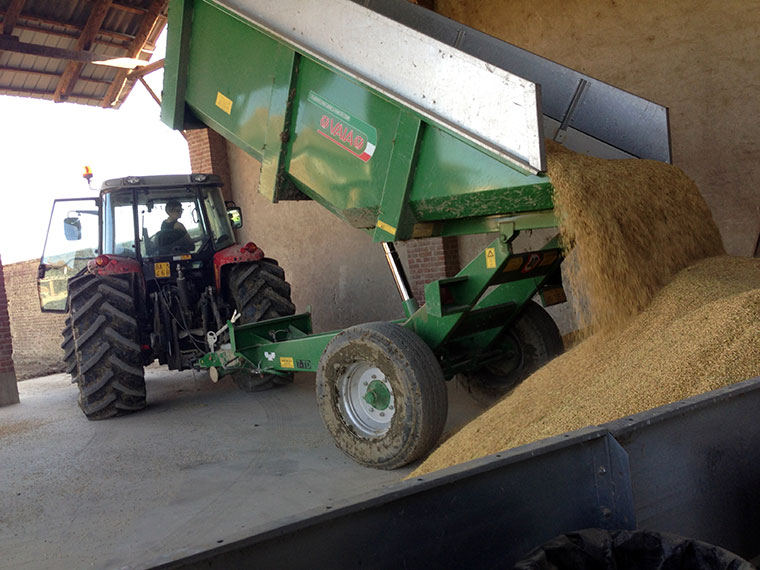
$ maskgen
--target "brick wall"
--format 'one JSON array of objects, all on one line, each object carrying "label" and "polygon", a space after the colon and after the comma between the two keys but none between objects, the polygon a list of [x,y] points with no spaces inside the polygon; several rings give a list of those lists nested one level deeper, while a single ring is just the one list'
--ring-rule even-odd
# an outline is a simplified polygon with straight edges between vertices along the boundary
[{"label": "brick wall", "polygon": [[8,301],[5,286],[5,281],[2,261],[0,258],[0,406],[4,406],[14,404],[19,402],[19,397],[17,385],[17,379],[12,358],[12,344],[8,306]]},{"label": "brick wall", "polygon": [[406,246],[408,258],[408,277],[413,294],[421,305],[424,301],[424,285],[434,280],[454,276],[460,269],[458,239],[454,237],[439,237],[413,240],[406,242]]},{"label": "brick wall", "polygon": [[5,288],[8,300],[8,311],[10,319],[10,331],[13,342],[13,361],[17,377],[21,379],[36,377],[63,371],[61,341],[61,334],[64,324],[65,315],[41,312],[38,300],[36,278],[39,260],[31,260],[4,266]]},{"label": "brick wall", "polygon": [[197,173],[215,174],[220,176],[224,183],[223,194],[226,200],[232,200],[231,183],[231,177],[227,149],[227,142],[222,136],[210,129],[186,130],[185,135],[188,145],[192,172]]},{"label": "brick wall", "polygon": [[4,273],[1,260],[0,258],[0,374],[14,371],[12,356],[12,345],[10,323],[8,308],[8,303],[4,281]]}]

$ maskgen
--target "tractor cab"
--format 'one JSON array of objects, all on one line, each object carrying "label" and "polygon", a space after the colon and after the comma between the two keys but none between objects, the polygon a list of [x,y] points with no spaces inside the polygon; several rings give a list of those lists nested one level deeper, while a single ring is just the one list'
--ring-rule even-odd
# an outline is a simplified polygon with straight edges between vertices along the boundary
[{"label": "tractor cab", "polygon": [[104,181],[99,197],[55,200],[51,216],[44,251],[38,271],[38,287],[41,310],[65,313],[67,283],[69,279],[86,268],[89,262],[103,261],[104,256],[132,259],[144,268],[146,277],[167,277],[171,262],[209,262],[215,253],[236,243],[233,229],[243,226],[240,209],[231,202],[225,202],[221,193],[221,180],[215,175],[194,174],[165,176],[129,177]]}]

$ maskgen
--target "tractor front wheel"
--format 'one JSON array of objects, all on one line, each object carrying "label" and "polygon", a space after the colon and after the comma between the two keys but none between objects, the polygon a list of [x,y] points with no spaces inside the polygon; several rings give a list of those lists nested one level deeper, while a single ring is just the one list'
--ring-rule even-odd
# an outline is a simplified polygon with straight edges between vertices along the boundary
[{"label": "tractor front wheel", "polygon": [[[231,268],[228,277],[228,289],[234,305],[241,316],[238,324],[247,324],[294,314],[295,307],[291,300],[291,289],[285,278],[285,273],[275,260],[266,258],[259,261],[239,264]],[[232,379],[238,388],[247,392],[261,391],[293,383],[293,375],[257,374],[243,371],[231,374]]]},{"label": "tractor front wheel", "polygon": [[138,329],[131,275],[102,277],[88,274],[84,274],[71,279],[69,283],[70,314],[63,332],[64,338],[65,361],[68,369],[74,375],[80,391],[79,404],[86,417],[91,420],[104,419],[143,409],[146,405],[146,393],[140,346],[138,340]]},{"label": "tractor front wheel", "polygon": [[539,305],[532,301],[528,301],[522,311],[508,331],[504,335],[501,342],[503,355],[500,359],[473,372],[460,374],[458,380],[476,401],[485,405],[491,405],[513,389],[532,373],[563,352],[563,342],[556,324],[548,313]]},{"label": "tractor front wheel", "polygon": [[416,334],[400,326],[384,321],[351,327],[337,334],[326,347],[320,360],[317,376],[317,399],[323,421],[341,450],[362,465],[384,469],[395,469],[418,459],[432,449],[442,433],[447,415],[447,392],[442,371],[432,351]]}]

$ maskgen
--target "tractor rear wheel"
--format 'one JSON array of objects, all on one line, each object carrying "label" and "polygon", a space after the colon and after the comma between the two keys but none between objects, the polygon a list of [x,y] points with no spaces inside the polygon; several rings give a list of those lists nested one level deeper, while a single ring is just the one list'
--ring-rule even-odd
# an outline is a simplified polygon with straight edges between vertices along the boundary
[{"label": "tractor rear wheel", "polygon": [[71,317],[67,316],[65,320],[64,328],[62,332],[63,339],[64,339],[60,345],[64,352],[64,357],[65,373],[70,374],[72,383],[77,383],[78,374],[76,354],[74,348],[73,333],[71,325]]},{"label": "tractor rear wheel", "polygon": [[[65,360],[75,376],[80,391],[79,404],[86,417],[91,420],[104,419],[143,409],[146,404],[146,393],[140,346],[138,342],[138,328],[132,284],[132,276],[99,276],[86,274],[71,278],[69,284],[70,314],[67,325],[64,329],[64,349],[70,348],[75,360]],[[71,333],[70,339],[66,336],[69,328]]]},{"label": "tractor rear wheel", "polygon": [[434,354],[421,338],[409,330],[392,323],[377,322],[353,326],[339,333],[329,342],[322,355],[317,373],[317,399],[323,421],[341,450],[362,465],[383,469],[396,469],[418,459],[431,450],[441,436],[447,416],[447,392],[442,371]]},{"label": "tractor rear wheel", "polygon": [[473,372],[463,373],[458,376],[459,383],[466,388],[472,397],[481,404],[490,405],[496,402],[539,368],[563,352],[563,342],[556,324],[549,314],[539,305],[532,301],[528,301],[520,314],[502,339],[504,354],[500,359]]},{"label": "tractor rear wheel", "polygon": [[[265,258],[259,261],[239,264],[230,269],[229,273],[228,288],[236,309],[241,316],[238,324],[246,324],[295,314],[295,307],[291,300],[291,288],[285,279],[285,272],[274,259]],[[230,375],[240,390],[248,392],[255,392],[293,383],[293,375],[259,374],[247,372],[237,372]]]}]

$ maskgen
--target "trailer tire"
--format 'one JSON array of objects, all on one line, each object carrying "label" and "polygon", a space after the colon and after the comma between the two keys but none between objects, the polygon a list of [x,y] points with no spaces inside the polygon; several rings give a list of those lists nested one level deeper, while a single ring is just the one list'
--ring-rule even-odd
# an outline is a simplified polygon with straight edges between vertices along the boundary
[{"label": "trailer tire", "polygon": [[101,420],[140,410],[146,406],[146,391],[135,306],[132,275],[116,276],[101,276],[85,274],[71,279],[69,285],[71,341],[76,362],[74,368],[80,393],[79,404],[86,417],[91,420]]},{"label": "trailer tire", "polygon": [[467,390],[474,400],[485,405],[491,405],[512,390],[535,371],[563,352],[563,342],[556,324],[549,314],[539,305],[532,301],[528,301],[522,311],[506,334],[509,342],[511,354],[494,363],[484,366],[477,371],[464,373],[458,376],[459,383]]},{"label": "trailer tire", "polygon": [[395,469],[417,460],[430,451],[440,438],[447,416],[447,392],[442,371],[434,354],[421,338],[409,330],[392,323],[376,322],[351,327],[337,334],[327,345],[320,360],[316,378],[317,399],[322,419],[340,449],[358,463],[372,468]]},{"label": "trailer tire", "polygon": [[[265,258],[258,261],[238,264],[231,268],[228,275],[228,286],[232,302],[241,316],[238,324],[246,324],[295,314],[295,307],[291,300],[291,288],[285,279],[285,272],[274,259]],[[233,381],[239,389],[248,392],[257,392],[293,383],[293,375],[257,374],[246,372],[236,372],[231,375]]]}]

